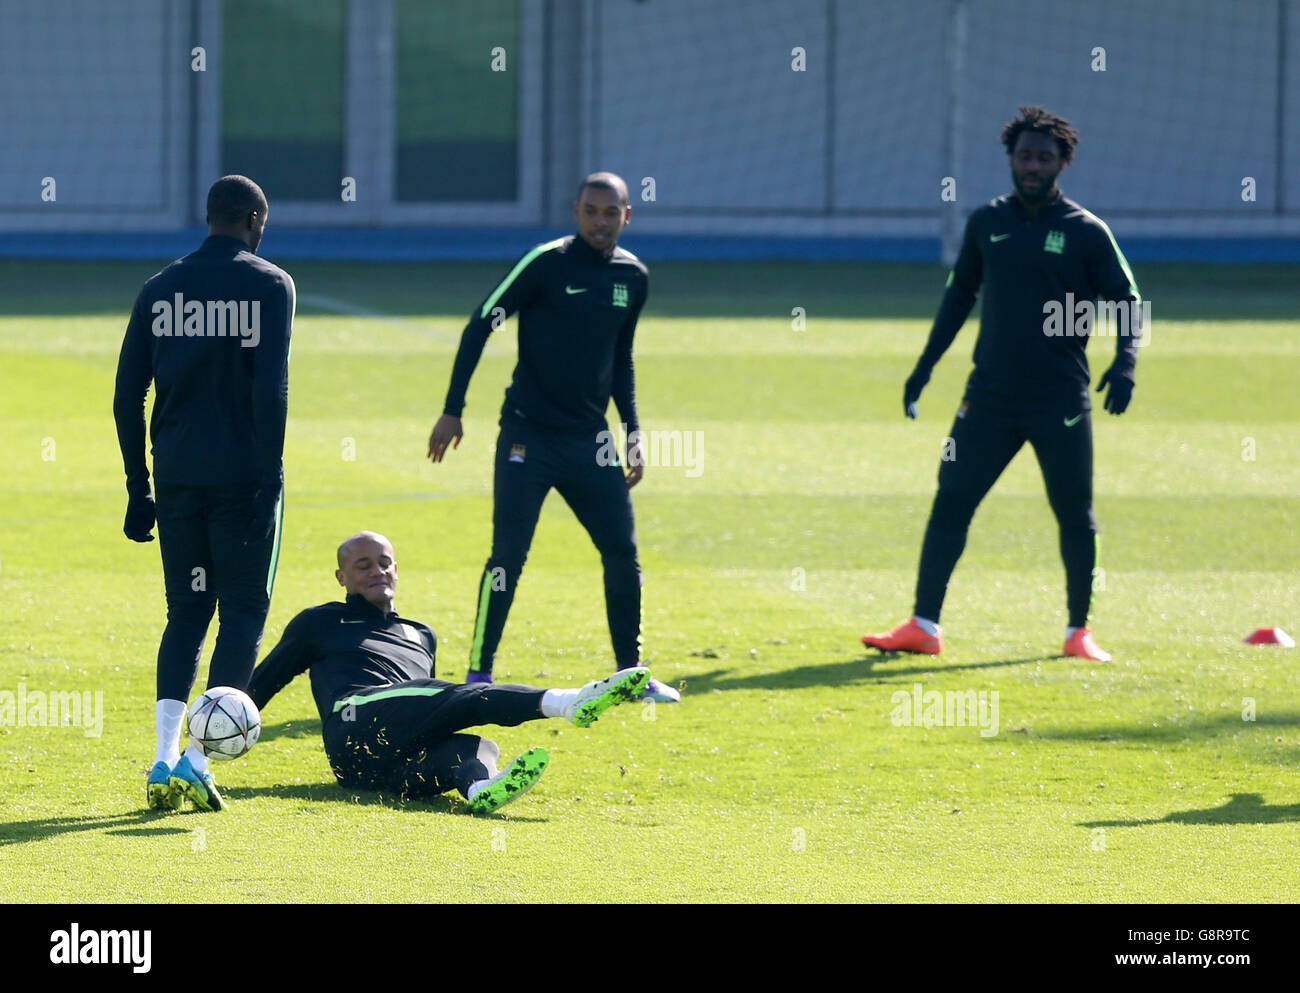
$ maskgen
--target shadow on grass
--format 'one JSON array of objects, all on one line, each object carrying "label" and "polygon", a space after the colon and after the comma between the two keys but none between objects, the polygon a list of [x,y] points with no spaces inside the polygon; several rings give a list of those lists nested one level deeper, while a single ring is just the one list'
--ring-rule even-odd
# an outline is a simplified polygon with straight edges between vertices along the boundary
[{"label": "shadow on grass", "polygon": [[[36,841],[71,833],[103,830],[105,834],[117,836],[150,836],[188,834],[197,822],[189,821],[192,816],[201,815],[200,819],[217,816],[188,808],[180,813],[146,809],[106,815],[46,818],[0,824],[0,846]],[[314,783],[255,787],[222,787],[221,792],[226,799],[234,801],[265,797],[277,799],[369,806],[382,806],[395,811],[459,814],[464,811],[464,802],[446,795],[407,801],[396,795],[371,791],[345,789],[333,783]],[[508,808],[483,819],[546,823],[549,818],[517,816]]]},{"label": "shadow on grass", "polygon": [[131,826],[156,823],[169,816],[167,812],[147,809],[114,814],[77,817],[59,817],[4,823],[0,823],[0,846],[39,840],[64,834],[109,829],[106,833],[117,834],[140,833],[149,834],[188,833],[187,828],[173,827],[135,828]]},{"label": "shadow on grass", "polygon": [[[396,811],[422,811],[447,814],[459,814],[464,812],[465,802],[456,795],[446,794],[416,799],[403,797],[394,793],[347,788],[334,783],[297,783],[291,785],[283,784],[261,787],[234,787],[221,789],[226,799],[243,800],[264,797],[320,803],[342,803],[361,806],[381,806]],[[527,822],[546,823],[548,818],[515,816],[509,809],[490,817]]]},{"label": "shadow on grass", "polygon": [[1158,721],[1084,728],[1029,729],[1033,737],[1045,740],[1080,740],[1152,742],[1166,742],[1179,741],[1193,737],[1211,737],[1226,731],[1240,731],[1258,727],[1300,727],[1300,712],[1293,711],[1259,714],[1254,721],[1243,721],[1237,711],[1211,717],[1195,717],[1174,722],[1161,714]]},{"label": "shadow on grass", "polygon": [[396,810],[424,810],[449,813],[456,809],[452,799],[445,795],[416,799],[405,799],[394,793],[346,788],[334,783],[313,783],[276,784],[272,786],[223,788],[223,795],[232,801],[261,798],[368,806],[381,806]]},{"label": "shadow on grass", "polygon": [[1146,819],[1082,822],[1079,826],[1088,828],[1107,827],[1133,827],[1168,823],[1213,825],[1282,823],[1300,821],[1300,803],[1283,805],[1270,805],[1263,803],[1260,793],[1231,794],[1231,799],[1223,805],[1213,808],[1172,812],[1160,819]]},{"label": "shadow on grass", "polygon": [[[686,695],[742,689],[795,689],[866,682],[887,684],[903,677],[1023,665],[1058,659],[1059,655],[951,664],[936,662],[924,665],[894,666],[895,657],[887,655],[873,655],[840,662],[804,666],[750,675],[735,675],[737,669],[717,669],[683,678],[677,683]],[[887,666],[878,671],[876,666]]]},{"label": "shadow on grass", "polygon": [[[1058,654],[1012,659],[991,660],[979,662],[948,664],[943,662],[927,664],[895,667],[892,663],[896,661],[897,656],[885,654],[866,656],[859,660],[874,672],[874,667],[878,665],[888,665],[889,669],[880,671],[879,677],[913,676],[971,670],[979,670],[1033,664],[1064,659],[1066,656]],[[889,678],[876,678],[876,682],[891,682]]]},{"label": "shadow on grass", "polygon": [[314,738],[320,741],[322,733],[322,724],[318,718],[312,718],[280,723],[273,725],[263,725],[258,741],[272,740],[281,737],[298,738]]},{"label": "shadow on grass", "polygon": [[[464,800],[452,801],[450,793],[426,798],[406,799],[394,793],[347,788],[334,783],[296,783],[259,787],[221,787],[222,794],[229,799],[247,799],[267,796],[280,799],[305,800],[315,802],[346,802],[357,805],[384,806],[394,810],[424,810],[441,813],[463,813]],[[319,719],[305,719],[264,726],[259,741],[284,737],[321,739],[321,723]],[[545,822],[547,818],[532,818],[516,816],[509,811],[489,816],[521,821]]]}]

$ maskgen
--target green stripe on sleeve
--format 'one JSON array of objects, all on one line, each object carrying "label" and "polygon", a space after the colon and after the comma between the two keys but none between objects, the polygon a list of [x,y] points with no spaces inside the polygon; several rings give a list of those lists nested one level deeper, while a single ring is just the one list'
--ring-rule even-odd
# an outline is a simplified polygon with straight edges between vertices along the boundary
[{"label": "green stripe on sleeve", "polygon": [[1095,219],[1107,236],[1122,270],[1129,283],[1129,291],[1140,306],[1142,299],[1135,278],[1125,256],[1119,247],[1108,225],[1096,215],[1090,215]]},{"label": "green stripe on sleeve", "polygon": [[540,255],[561,245],[564,239],[560,238],[548,243],[538,245],[525,254],[485,301],[481,309],[480,318],[486,318],[499,299],[509,288],[516,279],[531,262]]}]

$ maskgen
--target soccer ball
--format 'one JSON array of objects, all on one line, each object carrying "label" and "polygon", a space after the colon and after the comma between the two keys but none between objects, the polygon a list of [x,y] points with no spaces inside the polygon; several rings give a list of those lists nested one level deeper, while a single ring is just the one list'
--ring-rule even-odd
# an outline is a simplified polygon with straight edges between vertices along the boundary
[{"label": "soccer ball", "polygon": [[188,710],[187,726],[192,741],[209,757],[231,759],[244,754],[258,741],[261,727],[260,713],[251,698],[244,692],[235,687],[211,687],[194,701]]}]

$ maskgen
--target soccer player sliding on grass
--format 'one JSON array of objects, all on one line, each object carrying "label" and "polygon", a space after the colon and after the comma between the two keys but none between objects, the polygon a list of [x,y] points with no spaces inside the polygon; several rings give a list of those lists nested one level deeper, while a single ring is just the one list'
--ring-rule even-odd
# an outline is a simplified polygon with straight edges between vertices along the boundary
[{"label": "soccer player sliding on grass", "polygon": [[977,506],[1026,440],[1034,447],[1058,527],[1066,574],[1068,621],[1063,654],[1109,662],[1087,627],[1098,532],[1092,504],[1093,455],[1089,395],[1090,375],[1085,349],[1092,328],[1077,322],[1075,304],[1100,300],[1117,302],[1131,318],[1120,324],[1115,359],[1099,381],[1098,390],[1109,387],[1104,406],[1113,415],[1123,414],[1130,402],[1140,336],[1139,293],[1130,269],[1105,222],[1062,195],[1055,181],[1078,145],[1078,134],[1066,120],[1033,105],[1003,127],[1001,138],[1009,154],[1015,191],[973,211],[967,222],[963,243],[923,354],[904,387],[905,415],[916,418],[916,404],[932,370],[965,321],[982,286],[985,294],[973,366],[938,475],[938,488],[923,542],[912,619],[888,632],[864,636],[862,643],[882,650],[937,654],[941,651],[940,613],[951,573],[964,548],[968,528]]},{"label": "soccer player sliding on grass", "polygon": [[279,643],[255,670],[247,691],[260,709],[296,675],[309,670],[327,755],[339,783],[345,787],[392,791],[414,799],[458,789],[469,802],[470,813],[489,813],[523,795],[539,780],[550,758],[545,748],[530,748],[498,772],[499,746],[485,738],[459,732],[480,725],[512,726],[543,718],[564,718],[582,728],[591,725],[607,708],[638,696],[649,679],[649,669],[634,666],[576,689],[544,689],[515,684],[460,684],[433,678],[437,638],[428,625],[399,616],[394,609],[397,568],[392,545],[380,534],[363,530],[347,539],[338,549],[337,581],[347,590],[346,599],[303,610],[287,624]]}]

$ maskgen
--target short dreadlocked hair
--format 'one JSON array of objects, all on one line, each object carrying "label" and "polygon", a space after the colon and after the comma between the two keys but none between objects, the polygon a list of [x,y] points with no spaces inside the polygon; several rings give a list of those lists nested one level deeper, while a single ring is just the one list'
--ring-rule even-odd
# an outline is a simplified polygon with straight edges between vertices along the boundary
[{"label": "short dreadlocked hair", "polygon": [[1037,105],[1019,107],[1020,116],[1004,125],[1001,135],[1001,139],[1009,155],[1013,154],[1018,138],[1022,132],[1028,131],[1047,135],[1055,139],[1062,162],[1068,163],[1072,160],[1074,150],[1079,143],[1079,134],[1071,125],[1069,121]]}]

